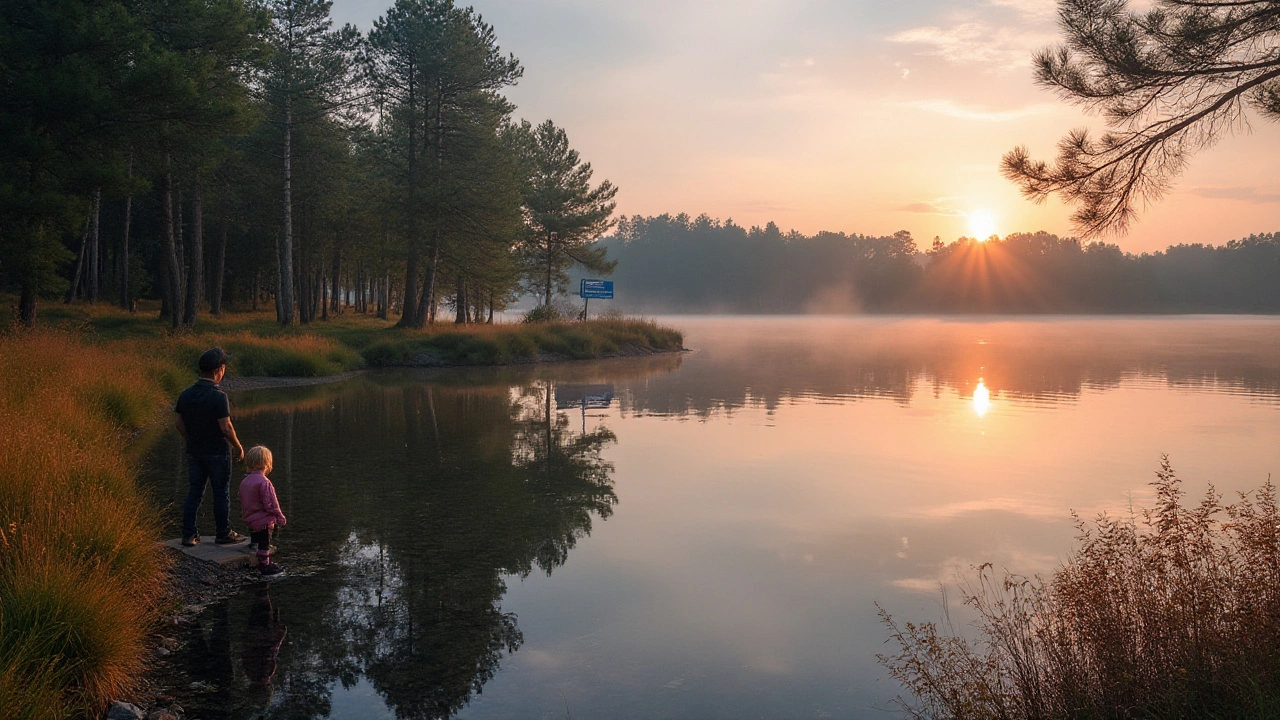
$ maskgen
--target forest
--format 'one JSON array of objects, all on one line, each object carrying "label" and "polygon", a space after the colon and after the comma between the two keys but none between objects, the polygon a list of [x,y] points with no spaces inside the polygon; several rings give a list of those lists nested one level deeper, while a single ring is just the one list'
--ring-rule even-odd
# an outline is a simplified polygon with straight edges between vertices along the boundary
[{"label": "forest", "polygon": [[644,312],[818,313],[885,312],[980,313],[1280,312],[1280,233],[1257,234],[1220,245],[1178,244],[1156,253],[1128,254],[1115,244],[1059,237],[1045,232],[1013,234],[981,241],[964,237],[948,244],[936,238],[922,250],[907,230],[883,238],[826,231],[809,236],[794,231],[783,233],[775,223],[748,228],[702,215],[695,218],[684,214],[621,218],[614,232],[596,245],[618,263],[615,279],[619,305]]},{"label": "forest", "polygon": [[501,52],[494,28],[473,10],[446,0],[398,0],[364,33],[351,26],[335,27],[327,0],[9,0],[0,5],[0,197],[0,291],[16,293],[19,321],[34,326],[40,301],[111,302],[133,310],[139,299],[156,300],[174,329],[193,327],[201,313],[273,305],[281,325],[306,323],[348,306],[386,319],[394,307],[404,327],[423,327],[451,307],[456,322],[488,321],[520,292],[531,292],[550,305],[574,263],[599,273],[612,266],[590,243],[608,229],[617,188],[607,181],[592,183],[592,167],[570,146],[566,131],[549,120],[538,124],[514,118],[515,107],[503,95],[524,73],[518,58]]}]

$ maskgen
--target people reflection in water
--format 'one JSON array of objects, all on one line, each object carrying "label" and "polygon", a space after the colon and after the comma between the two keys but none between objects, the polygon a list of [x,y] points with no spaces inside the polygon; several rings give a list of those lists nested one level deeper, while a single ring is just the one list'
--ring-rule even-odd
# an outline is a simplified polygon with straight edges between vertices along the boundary
[{"label": "people reflection in water", "polygon": [[[290,651],[276,669],[285,631],[266,588],[260,590],[243,636],[243,666],[268,717],[321,718],[330,715],[333,694],[363,682],[401,719],[446,719],[461,711],[498,671],[500,662],[524,643],[515,615],[502,607],[509,577],[556,570],[597,520],[609,517],[616,503],[611,466],[601,455],[616,436],[602,425],[582,433],[577,412],[557,410],[553,384],[533,381],[515,385],[503,383],[364,385],[319,407],[292,409],[255,429],[265,442],[278,445],[277,460],[283,468],[296,458],[319,459],[332,469],[312,484],[281,484],[297,514],[313,519],[304,526],[307,544],[336,552],[329,570],[277,591],[276,603],[288,608]],[[334,452],[343,447],[360,447],[360,453]],[[370,457],[379,470],[370,473]]]},{"label": "people reflection in water", "polygon": [[277,658],[287,633],[286,627],[280,620],[278,609],[273,607],[269,588],[265,586],[258,589],[243,632],[241,658],[245,674],[249,682],[251,697],[264,707],[270,703],[273,693],[273,681],[277,671]]}]

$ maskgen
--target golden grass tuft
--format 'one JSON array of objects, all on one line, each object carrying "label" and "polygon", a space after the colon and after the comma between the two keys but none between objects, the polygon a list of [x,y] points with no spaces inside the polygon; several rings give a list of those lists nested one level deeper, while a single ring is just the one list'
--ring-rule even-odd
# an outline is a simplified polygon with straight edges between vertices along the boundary
[{"label": "golden grass tuft", "polygon": [[156,380],[164,362],[152,355],[90,345],[65,332],[32,332],[0,337],[0,473],[0,704],[8,717],[39,718],[95,713],[110,699],[126,693],[139,675],[159,582],[162,557],[155,548],[156,520],[123,453],[124,435],[150,420],[165,399]]},{"label": "golden grass tuft", "polygon": [[1274,486],[1268,481],[1258,491],[1224,507],[1212,486],[1199,504],[1186,505],[1180,482],[1165,458],[1155,480],[1157,507],[1125,518],[1100,517],[1091,525],[1079,522],[1079,548],[1050,579],[993,576],[989,566],[980,567],[978,577],[962,589],[966,603],[977,611],[979,638],[971,640],[931,623],[901,623],[880,611],[900,652],[879,659],[913,696],[899,701],[910,717],[967,719],[1182,718],[1272,718],[1280,716],[1280,518]]}]

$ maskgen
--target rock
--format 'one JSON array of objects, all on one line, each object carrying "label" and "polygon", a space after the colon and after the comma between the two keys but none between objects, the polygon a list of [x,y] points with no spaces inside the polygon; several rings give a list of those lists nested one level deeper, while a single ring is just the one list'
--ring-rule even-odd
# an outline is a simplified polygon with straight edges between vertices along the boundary
[{"label": "rock", "polygon": [[157,694],[155,697],[155,705],[162,707],[167,707],[171,705],[175,702],[175,698],[173,696],[165,694]]},{"label": "rock", "polygon": [[171,654],[170,650],[163,646],[158,646],[155,650],[155,654],[160,657],[165,657]]},{"label": "rock", "polygon": [[185,712],[181,705],[174,703],[169,706],[169,710],[177,715],[181,715]]},{"label": "rock", "polygon": [[161,709],[157,708],[152,710],[147,716],[147,720],[179,720],[178,716],[171,711],[171,709]]},{"label": "rock", "polygon": [[198,692],[212,692],[215,688],[211,684],[201,681],[196,681],[189,684],[189,689]]},{"label": "rock", "polygon": [[145,720],[145,716],[142,710],[133,704],[119,701],[113,701],[108,708],[105,720]]},{"label": "rock", "polygon": [[176,651],[180,648],[180,644],[177,639],[169,637],[163,637],[159,642],[160,646],[172,652]]}]

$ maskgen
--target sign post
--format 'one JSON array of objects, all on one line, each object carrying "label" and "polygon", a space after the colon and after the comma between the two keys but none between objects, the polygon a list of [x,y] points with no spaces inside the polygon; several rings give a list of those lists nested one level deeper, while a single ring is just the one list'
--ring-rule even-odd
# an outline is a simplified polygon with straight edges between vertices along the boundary
[{"label": "sign post", "polygon": [[580,284],[580,297],[584,299],[584,308],[580,319],[586,321],[588,304],[590,299],[614,299],[614,283],[610,281],[583,278]]}]

